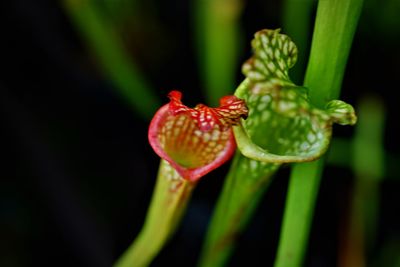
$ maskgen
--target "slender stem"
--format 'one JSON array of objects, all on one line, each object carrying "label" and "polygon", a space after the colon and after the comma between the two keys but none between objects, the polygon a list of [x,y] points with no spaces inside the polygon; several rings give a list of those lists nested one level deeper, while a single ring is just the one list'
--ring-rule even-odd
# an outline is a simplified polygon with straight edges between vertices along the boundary
[{"label": "slender stem", "polygon": [[354,151],[353,158],[354,171],[360,176],[363,176],[368,179],[375,179],[380,180],[384,175],[384,157],[385,153],[383,145],[384,123],[385,114],[384,113],[384,108],[379,96],[369,96],[363,98],[358,108],[360,115],[356,130],[353,146]]},{"label": "slender stem", "polygon": [[239,17],[241,13],[243,4],[241,0],[196,0],[194,6],[194,19],[196,38],[196,48],[200,65],[200,72],[209,104],[216,106],[220,98],[225,95],[231,94],[235,88],[235,77],[238,66],[238,51],[240,47]]},{"label": "slender stem", "polygon": [[93,51],[100,64],[106,76],[108,76],[119,92],[134,109],[137,112],[145,118],[150,119],[154,112],[160,105],[159,101],[144,78],[133,62],[129,59],[130,57],[126,51],[121,40],[102,16],[96,5],[87,0],[63,0],[64,6],[72,21],[80,32],[87,44]]},{"label": "slender stem", "polygon": [[362,218],[364,218],[365,230],[365,245],[366,249],[372,248],[376,240],[377,218],[379,218],[379,186],[384,176],[385,165],[384,136],[384,123],[385,113],[383,104],[378,96],[370,96],[363,99],[360,105],[360,115],[359,124],[356,130],[353,146],[353,168],[356,175],[356,183],[357,189],[360,193],[361,197],[359,198],[361,209],[363,212]]},{"label": "slender stem", "polygon": [[[305,79],[305,86],[309,88],[310,98],[313,104],[321,108],[330,100],[338,97],[351,45],[362,7],[363,0],[331,0],[327,1],[319,0],[314,31],[310,56]],[[317,196],[323,165],[323,160],[310,163],[296,164],[293,168],[289,184],[289,188],[277,256],[274,267],[301,266],[303,261],[308,241],[308,237],[313,215],[313,210]]]},{"label": "slender stem", "polygon": [[246,158],[238,152],[235,157],[228,175],[224,184],[223,190],[220,196],[209,227],[198,266],[206,267],[213,266],[213,267],[224,266],[234,250],[236,237],[246,226],[253,214],[261,198],[271,181],[271,177],[278,168],[278,164],[267,163],[262,163]]},{"label": "slender stem", "polygon": [[162,160],[160,166],[156,185],[146,219],[143,228],[136,239],[115,264],[114,267],[144,267],[149,265],[175,230],[183,215],[195,184],[191,182],[182,179],[177,173],[169,164]]},{"label": "slender stem", "polygon": [[344,267],[359,266],[365,266],[367,253],[374,245],[376,237],[377,218],[379,218],[379,185],[384,173],[384,150],[383,148],[384,112],[383,106],[378,97],[364,97],[358,108],[360,117],[356,130],[353,146],[353,158],[352,162],[354,171],[356,176],[351,194],[349,209],[347,213],[344,229],[340,244],[338,266]]}]

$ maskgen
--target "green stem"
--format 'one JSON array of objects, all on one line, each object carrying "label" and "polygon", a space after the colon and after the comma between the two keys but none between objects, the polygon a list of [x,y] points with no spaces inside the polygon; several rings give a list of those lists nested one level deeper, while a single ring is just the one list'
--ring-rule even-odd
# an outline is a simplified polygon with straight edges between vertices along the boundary
[{"label": "green stem", "polygon": [[261,198],[271,181],[271,177],[279,167],[279,164],[263,163],[246,158],[238,152],[235,157],[228,175],[224,184],[223,190],[220,196],[209,227],[198,266],[206,267],[213,266],[213,267],[224,266],[232,253],[235,246],[235,240],[238,234],[245,228],[256,208]]},{"label": "green stem", "polygon": [[365,249],[372,249],[376,240],[377,218],[379,218],[379,186],[384,176],[385,165],[384,136],[384,122],[385,114],[383,104],[377,96],[370,96],[363,99],[359,107],[360,111],[360,117],[353,145],[353,169],[356,175],[356,189],[359,193],[358,201],[361,208],[359,210],[363,211],[362,217],[365,230],[362,234],[365,235]]},{"label": "green stem", "polygon": [[243,4],[241,0],[196,0],[194,8],[195,27],[197,52],[200,65],[200,75],[204,84],[207,99],[210,105],[217,106],[221,97],[232,93],[235,88],[235,78],[238,65],[238,52],[240,45],[239,17],[241,13]]},{"label": "green stem", "polygon": [[[363,0],[334,0],[324,1],[320,0],[318,6],[310,56],[305,79],[305,86],[309,88],[310,98],[313,104],[322,109],[329,100],[336,99],[339,95],[347,60],[355,31],[362,8]],[[287,199],[275,267],[301,266],[304,259],[312,218],[323,166],[323,159],[312,163],[295,164],[290,179]]]},{"label": "green stem", "polygon": [[152,91],[140,72],[133,62],[129,60],[130,56],[126,52],[122,42],[116,33],[112,29],[111,25],[107,24],[95,4],[88,0],[64,0],[63,3],[72,21],[80,32],[90,48],[93,49],[95,55],[102,67],[104,72],[113,83],[118,91],[135,110],[137,112],[146,119],[150,119],[155,111],[160,105],[159,101]]},{"label": "green stem", "polygon": [[174,233],[183,215],[195,184],[191,182],[182,179],[177,173],[169,164],[162,160],[160,166],[156,185],[146,219],[143,228],[136,239],[115,264],[114,267],[144,267],[149,265],[156,256],[170,236]]},{"label": "green stem", "polygon": [[305,78],[305,84],[309,89],[311,102],[322,109],[328,101],[339,97],[344,74],[352,42],[363,4],[363,0],[319,0],[310,56]]},{"label": "green stem", "polygon": [[285,208],[280,239],[278,249],[278,255],[274,267],[302,266],[304,255],[306,248],[314,208],[322,173],[323,165],[323,161],[319,160],[313,162],[298,164],[293,168],[290,179]]},{"label": "green stem", "polygon": [[384,112],[383,106],[376,95],[375,97],[370,96],[363,99],[358,107],[360,116],[356,129],[353,145],[352,165],[356,176],[351,194],[350,203],[343,235],[341,239],[339,251],[339,266],[345,267],[356,266],[365,266],[367,252],[373,247],[376,239],[377,218],[379,218],[379,185],[384,175],[384,150],[383,148]]}]

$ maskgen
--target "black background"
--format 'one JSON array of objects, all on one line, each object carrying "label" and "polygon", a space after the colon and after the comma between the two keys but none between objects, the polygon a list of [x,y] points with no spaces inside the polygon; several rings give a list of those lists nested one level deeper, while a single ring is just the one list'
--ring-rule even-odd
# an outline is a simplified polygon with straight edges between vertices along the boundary
[{"label": "black background", "polygon": [[[158,158],[147,143],[148,122],[135,114],[104,76],[95,58],[73,26],[58,1],[44,0],[0,1],[0,121],[1,129],[0,150],[2,155],[0,191],[0,266],[110,266],[132,241],[141,228],[154,184],[158,165]],[[131,34],[130,49],[131,54],[162,101],[166,102],[166,92],[176,88],[183,90],[188,105],[204,102],[192,38],[190,10],[191,1],[149,1],[141,5],[144,12],[142,22],[124,31]],[[399,155],[398,128],[398,100],[394,95],[399,89],[400,36],[399,32],[400,24],[385,24],[379,11],[368,4],[364,10],[354,42],[342,91],[342,99],[356,106],[360,98],[369,92],[384,100],[386,111],[385,150],[394,155]],[[348,205],[348,195],[354,176],[349,169],[327,166],[320,190],[305,266],[336,266],[340,223],[344,211]],[[154,261],[152,266],[194,266],[212,209],[222,185],[228,166],[224,166],[203,178],[196,189],[181,227],[171,241]],[[276,252],[289,172],[285,166],[277,174],[247,231],[240,238],[238,248],[229,266],[242,266],[251,262],[255,266],[271,266]],[[389,172],[380,186],[381,198],[376,244],[367,255],[369,259],[375,259],[387,241],[400,239],[400,222],[396,215],[399,211],[397,166],[390,165]],[[281,1],[247,1],[241,22],[246,44],[241,57],[242,61],[251,55],[249,43],[254,32],[262,28],[280,28]],[[350,127],[335,127],[336,136],[350,137],[353,131]],[[237,84],[243,79],[238,65]]]}]

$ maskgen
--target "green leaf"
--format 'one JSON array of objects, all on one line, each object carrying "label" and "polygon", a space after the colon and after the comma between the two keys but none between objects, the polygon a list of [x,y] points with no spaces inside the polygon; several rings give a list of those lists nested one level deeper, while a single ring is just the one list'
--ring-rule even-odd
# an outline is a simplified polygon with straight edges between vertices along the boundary
[{"label": "green leaf", "polygon": [[356,120],[354,109],[350,105],[338,100],[330,101],[325,109],[318,109],[310,103],[307,88],[294,85],[291,81],[289,75],[289,69],[295,64],[297,56],[297,49],[294,43],[285,34],[280,34],[279,30],[263,30],[256,33],[252,44],[255,54],[242,66],[247,78],[237,90],[235,95],[245,100],[250,112],[247,120],[242,121],[242,125],[234,127],[235,136],[240,150],[245,156],[260,161],[278,163],[312,161],[322,156],[327,150],[331,136],[333,123],[346,124],[354,124]]},{"label": "green leaf", "polygon": [[291,162],[310,161],[322,155],[328,147],[331,135],[331,129],[332,123],[337,121],[342,123],[353,122],[350,118],[355,118],[354,111],[346,104],[340,101],[330,103],[327,110],[318,109],[310,104],[307,89],[296,85],[289,79],[289,69],[295,64],[297,56],[297,48],[287,35],[280,34],[278,30],[263,30],[256,33],[253,42],[254,56],[244,64],[243,71],[247,77],[237,89],[234,95],[245,100],[249,111],[247,119],[241,121],[241,125],[233,127],[238,147],[241,153],[237,153],[226,180],[209,228],[201,255],[199,267],[224,266],[235,246],[236,236],[244,230],[268,185],[273,175],[282,163]]},{"label": "green leaf", "polygon": [[242,68],[243,73],[247,76],[251,83],[256,83],[264,88],[268,88],[269,86],[282,85],[280,86],[289,85],[293,85],[289,78],[288,71],[297,61],[297,48],[288,36],[279,33],[281,29],[273,30],[265,29],[256,33],[252,42],[252,46],[254,50],[254,56],[245,63]]},{"label": "green leaf", "polygon": [[327,103],[326,110],[327,112],[334,122],[343,125],[353,125],[357,122],[357,118],[355,114],[354,108],[350,105],[340,100],[333,100]]},{"label": "green leaf", "polygon": [[[310,98],[313,104],[319,107],[326,107],[327,102],[333,100],[339,96],[344,73],[353,38],[364,0],[333,0],[331,1],[319,1],[314,29],[312,45],[305,78],[305,84],[310,90]],[[298,164],[294,166],[289,182],[289,187],[281,231],[281,235],[274,267],[302,266],[307,247],[308,237],[312,222],[313,213],[324,163],[322,159],[315,162]],[[332,118],[332,110],[328,106],[328,112]],[[347,121],[351,123],[355,121],[351,119]]]}]

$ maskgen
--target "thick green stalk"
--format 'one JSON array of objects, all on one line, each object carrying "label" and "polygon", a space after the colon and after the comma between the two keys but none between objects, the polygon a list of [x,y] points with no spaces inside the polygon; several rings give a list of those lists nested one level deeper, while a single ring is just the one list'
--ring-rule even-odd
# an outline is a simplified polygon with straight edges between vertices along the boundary
[{"label": "thick green stalk", "polygon": [[[351,45],[362,7],[363,0],[331,0],[327,1],[321,0],[318,4],[317,14],[314,31],[310,56],[305,79],[305,86],[309,88],[311,102],[322,109],[327,102],[339,96],[344,73]],[[314,208],[322,172],[323,160],[310,163],[295,164],[291,176],[277,256],[274,267],[301,266],[304,259]],[[303,202],[300,206],[298,201]]]},{"label": "thick green stalk", "polygon": [[156,256],[170,236],[173,234],[183,215],[195,184],[191,182],[182,179],[177,173],[169,164],[162,160],[160,166],[156,185],[146,219],[143,228],[136,239],[115,264],[114,267],[144,267],[149,265]]},{"label": "thick green stalk", "polygon": [[138,113],[145,118],[150,119],[153,114],[160,105],[159,101],[136,66],[129,58],[129,56],[125,50],[122,42],[118,36],[113,30],[111,25],[107,24],[105,20],[100,13],[96,5],[87,0],[63,0],[64,6],[72,21],[80,32],[87,45],[92,49],[102,68],[106,76],[111,80],[115,87],[119,92],[134,109]]},{"label": "thick green stalk", "polygon": [[323,108],[328,101],[339,97],[343,78],[352,42],[363,4],[363,0],[319,0],[310,56],[305,78],[305,86],[308,87],[312,103]]},{"label": "thick green stalk", "polygon": [[200,64],[200,75],[203,82],[207,99],[210,105],[217,106],[221,97],[232,93],[235,87],[235,78],[238,65],[238,52],[240,45],[239,17],[243,6],[242,0],[196,0],[194,4],[194,19],[198,60]]},{"label": "thick green stalk", "polygon": [[302,262],[306,251],[307,243],[316,199],[323,167],[323,161],[319,160],[313,162],[298,164],[293,168],[290,180],[287,196],[285,209],[279,245],[277,258],[275,262],[275,267],[302,266]]},{"label": "thick green stalk", "polygon": [[271,181],[271,177],[279,167],[279,164],[263,163],[246,158],[238,152],[235,157],[228,175],[224,184],[224,187],[217,204],[204,245],[201,257],[198,265],[204,267],[214,266],[212,267],[224,266],[232,253],[235,246],[235,240],[237,236],[246,226],[253,214],[261,198]]}]

